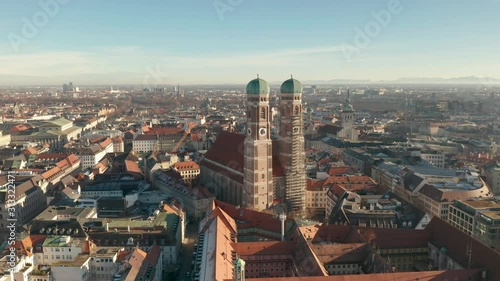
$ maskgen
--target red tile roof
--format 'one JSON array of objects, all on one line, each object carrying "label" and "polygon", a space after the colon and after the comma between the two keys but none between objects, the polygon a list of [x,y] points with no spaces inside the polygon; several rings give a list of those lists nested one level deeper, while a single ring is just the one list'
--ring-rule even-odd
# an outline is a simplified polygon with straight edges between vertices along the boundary
[{"label": "red tile roof", "polygon": [[322,180],[312,179],[308,178],[310,179],[307,179],[307,183],[306,190],[311,191],[321,191],[323,188],[324,184],[326,180]]},{"label": "red tile roof", "polygon": [[105,148],[112,144],[112,140],[109,138],[107,138],[102,142],[98,144],[103,148]]},{"label": "red tile roof", "polygon": [[34,247],[38,245],[42,245],[45,240],[48,237],[45,235],[30,235],[28,236],[22,240],[22,244],[25,249],[30,249],[31,252],[36,252],[34,248]]},{"label": "red tile roof", "polygon": [[245,136],[240,134],[233,133],[225,131],[222,131],[207,152],[205,158],[224,166],[229,167],[239,172],[243,173],[244,151],[244,142]]},{"label": "red tile roof", "polygon": [[135,174],[139,174],[142,175],[142,172],[137,162],[129,160],[125,160],[126,170],[127,172]]},{"label": "red tile roof", "polygon": [[319,225],[309,226],[300,227],[300,232],[308,238],[312,238],[312,243],[327,242],[342,243],[347,242],[352,243],[356,243],[363,242],[360,237],[356,234],[357,239],[348,239],[349,235],[354,231],[352,226],[346,225],[324,224]]},{"label": "red tile roof", "polygon": [[146,141],[157,140],[157,138],[156,134],[151,134],[145,135],[147,134],[143,134],[141,135],[137,135],[135,139],[133,140],[136,141]]},{"label": "red tile roof", "polygon": [[344,244],[314,244],[310,245],[311,249],[317,257],[320,262],[324,264],[339,263],[362,263],[366,257],[371,247],[368,243],[346,243]]},{"label": "red tile roof", "polygon": [[[226,203],[216,200],[214,200],[216,206],[221,208],[224,211],[232,218],[238,222],[238,229],[255,228],[263,229],[272,232],[277,233],[281,233],[281,226],[279,220],[271,214],[255,211],[239,207]],[[293,222],[293,220],[287,217],[286,223]]]},{"label": "red tile roof", "polygon": [[32,147],[30,147],[28,148],[21,153],[25,154],[37,154],[38,152],[38,150]]},{"label": "red tile roof", "polygon": [[361,190],[372,189],[376,188],[376,183],[371,177],[367,176],[362,176],[349,175],[345,176],[331,176],[326,179],[325,185],[329,186],[334,185],[340,185],[349,191],[354,192]]},{"label": "red tile roof", "polygon": [[211,215],[211,217],[216,217],[216,216],[220,218],[222,222],[226,225],[226,227],[234,233],[238,232],[237,231],[237,227],[234,219],[230,217],[227,213],[217,206],[215,206],[215,210],[214,208]]},{"label": "red tile roof", "polygon": [[421,230],[397,228],[378,228],[358,227],[357,230],[358,233],[366,242],[373,243],[379,248],[383,249],[402,248],[424,248],[428,247],[429,232],[425,230]]},{"label": "red tile roof", "polygon": [[58,167],[54,167],[45,172],[41,175],[44,179],[51,180],[56,176],[58,175],[61,176],[64,174],[62,170]]},{"label": "red tile roof", "polygon": [[69,165],[75,165],[79,163],[80,161],[79,157],[74,154],[71,154],[67,156],[65,160],[67,161]]},{"label": "red tile roof", "polygon": [[333,194],[334,195],[338,198],[341,198],[347,190],[346,189],[343,184],[335,184],[329,189],[329,193]]},{"label": "red tile roof", "polygon": [[184,129],[181,127],[152,127],[144,126],[143,129],[143,133],[146,134],[158,134],[162,135],[175,134],[179,134],[184,132]]},{"label": "red tile roof", "polygon": [[20,124],[18,125],[17,125],[13,127],[9,130],[9,133],[16,132],[21,132],[27,130],[34,128],[33,127],[29,125]]},{"label": "red tile roof", "polygon": [[149,250],[145,259],[148,262],[152,265],[156,265],[158,262],[161,252],[161,247],[156,244],[152,245]]},{"label": "red tile roof", "polygon": [[463,266],[467,266],[468,264],[469,258],[466,250],[468,246],[472,248],[471,264],[471,268],[486,268],[489,280],[500,280],[500,253],[494,250],[444,221],[437,217],[433,217],[432,219],[426,227],[425,230],[429,232],[429,242],[439,249],[446,247],[448,255]]},{"label": "red tile roof", "polygon": [[[288,277],[266,278],[246,278],[247,281],[418,281],[450,281],[454,280],[461,281],[481,281],[481,269],[468,269],[466,270],[434,271],[408,272],[384,273],[352,275],[316,276]],[[229,281],[232,279],[227,279],[225,281]]]},{"label": "red tile roof", "polygon": [[188,170],[199,170],[199,166],[196,162],[192,161],[188,161],[184,162],[178,162],[174,164],[174,168],[179,171]]},{"label": "red tile roof", "polygon": [[135,248],[132,252],[128,260],[128,262],[131,266],[130,270],[126,276],[125,281],[135,281],[139,274],[139,272],[144,261],[147,255],[146,252],[142,251],[141,249]]},{"label": "red tile roof", "polygon": [[55,176],[64,174],[66,170],[76,165],[80,162],[80,160],[76,155],[72,154],[70,154],[64,159],[55,164],[57,166],[43,173],[42,176],[43,177],[50,180]]},{"label": "red tile roof", "polygon": [[243,242],[233,243],[233,247],[238,255],[246,256],[265,255],[270,255],[291,254],[295,251],[296,243],[292,242],[268,241],[264,242]]}]

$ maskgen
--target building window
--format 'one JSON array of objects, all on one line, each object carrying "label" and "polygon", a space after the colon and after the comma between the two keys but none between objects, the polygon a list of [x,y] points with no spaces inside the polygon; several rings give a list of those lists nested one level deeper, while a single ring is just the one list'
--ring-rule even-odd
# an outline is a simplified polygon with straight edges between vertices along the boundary
[{"label": "building window", "polygon": [[265,108],[261,108],[260,114],[260,118],[263,119],[267,118],[266,117]]}]

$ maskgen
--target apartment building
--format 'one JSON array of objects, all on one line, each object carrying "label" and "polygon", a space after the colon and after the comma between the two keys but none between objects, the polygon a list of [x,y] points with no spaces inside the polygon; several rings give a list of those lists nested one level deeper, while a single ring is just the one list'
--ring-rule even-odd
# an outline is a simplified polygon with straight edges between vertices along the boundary
[{"label": "apartment building", "polygon": [[483,173],[486,177],[486,181],[490,187],[492,191],[496,196],[500,196],[500,162],[496,161],[495,162],[491,162],[483,166]]},{"label": "apartment building", "polygon": [[470,198],[472,199],[458,200],[449,206],[448,219],[448,223],[469,235],[474,237],[491,247],[496,249],[500,249],[500,200],[492,198]]},{"label": "apartment building", "polygon": [[189,184],[200,174],[200,168],[198,164],[193,161],[186,161],[184,162],[178,162],[173,165],[173,169],[178,172],[186,183]]},{"label": "apartment building", "polygon": [[151,134],[144,134],[140,135],[136,135],[132,142],[133,150],[137,152],[144,152],[142,153],[152,152],[157,150],[157,135]]},{"label": "apartment building", "polygon": [[8,219],[12,218],[17,219],[17,226],[18,228],[29,222],[44,210],[47,206],[46,192],[48,183],[41,175],[29,176],[16,176],[15,179],[11,178],[6,175],[0,176],[0,233],[3,235],[7,233]]}]

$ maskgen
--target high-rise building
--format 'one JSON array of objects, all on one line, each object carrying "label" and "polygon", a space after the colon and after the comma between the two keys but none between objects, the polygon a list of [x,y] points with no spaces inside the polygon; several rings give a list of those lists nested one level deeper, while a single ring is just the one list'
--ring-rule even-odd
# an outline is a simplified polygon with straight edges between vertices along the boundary
[{"label": "high-rise building", "polygon": [[246,137],[244,143],[244,174],[243,203],[244,207],[251,208],[257,210],[265,210],[273,203],[273,183],[272,142],[270,136],[270,121],[269,98],[270,88],[268,83],[262,79],[256,78],[248,83],[246,88],[247,100],[247,122]]},{"label": "high-rise building", "polygon": [[285,170],[285,183],[284,196],[285,202],[290,211],[302,211],[305,205],[305,189],[306,183],[305,162],[304,139],[302,111],[302,96],[303,88],[301,83],[293,78],[285,81],[281,86],[280,91],[281,93],[279,107],[280,116],[279,145],[279,158],[281,163]]},{"label": "high-rise building", "polygon": [[71,92],[75,91],[74,87],[72,82],[69,82],[69,84],[63,84],[63,93]]}]

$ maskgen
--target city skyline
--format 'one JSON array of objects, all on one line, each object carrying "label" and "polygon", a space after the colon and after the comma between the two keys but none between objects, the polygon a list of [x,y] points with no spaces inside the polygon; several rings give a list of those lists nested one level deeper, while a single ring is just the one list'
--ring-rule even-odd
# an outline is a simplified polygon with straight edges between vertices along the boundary
[{"label": "city skyline", "polygon": [[92,1],[45,0],[40,2],[24,3],[8,2],[0,13],[0,66],[0,85],[57,85],[71,81],[79,85],[108,84],[164,85],[169,84],[245,84],[258,73],[269,82],[284,81],[291,73],[301,81],[336,80],[389,81],[405,78],[421,78],[490,77],[477,79],[479,83],[498,83],[500,76],[500,54],[494,50],[500,39],[493,36],[500,21],[495,12],[500,5],[500,1],[495,0],[440,2],[402,0],[398,1],[322,1],[316,5],[307,5],[302,1],[288,1],[287,4],[261,1],[152,1],[147,4],[129,1],[111,1],[103,3]]}]

